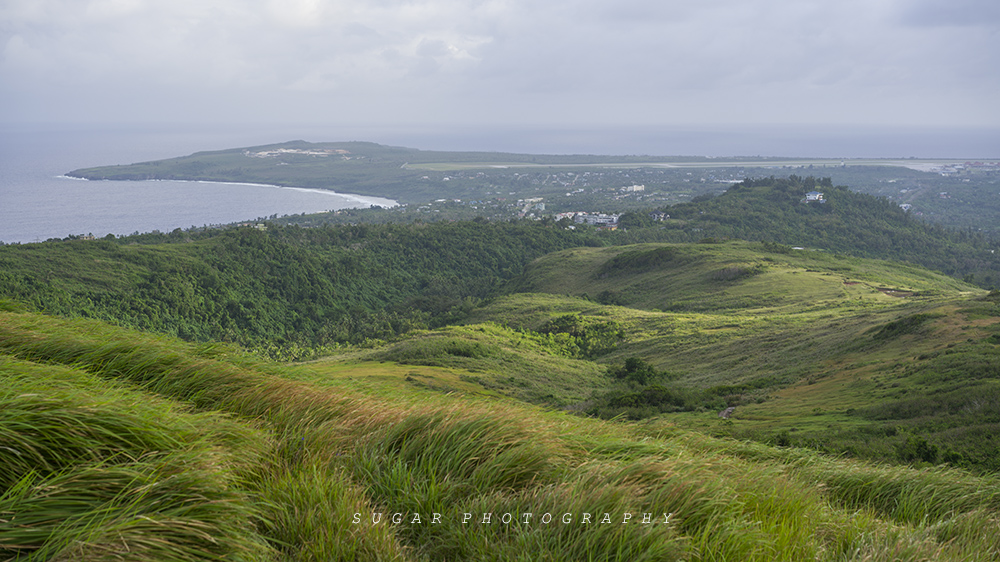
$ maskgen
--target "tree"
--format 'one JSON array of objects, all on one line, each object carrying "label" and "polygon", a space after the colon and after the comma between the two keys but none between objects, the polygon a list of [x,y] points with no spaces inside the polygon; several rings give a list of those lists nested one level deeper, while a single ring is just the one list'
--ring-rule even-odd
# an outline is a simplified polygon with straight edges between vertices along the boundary
[{"label": "tree", "polygon": [[608,368],[608,374],[616,380],[632,382],[641,385],[646,385],[653,379],[657,377],[659,373],[653,365],[641,358],[635,357],[629,357],[622,365],[613,365]]}]

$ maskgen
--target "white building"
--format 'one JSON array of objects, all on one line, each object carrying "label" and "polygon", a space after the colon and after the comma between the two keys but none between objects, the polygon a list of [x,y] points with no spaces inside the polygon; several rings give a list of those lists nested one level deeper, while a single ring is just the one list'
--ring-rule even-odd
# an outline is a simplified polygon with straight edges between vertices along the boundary
[{"label": "white building", "polygon": [[613,229],[617,228],[620,215],[609,215],[601,213],[587,214],[589,213],[577,213],[573,221],[579,224],[586,224],[602,228],[606,228]]}]

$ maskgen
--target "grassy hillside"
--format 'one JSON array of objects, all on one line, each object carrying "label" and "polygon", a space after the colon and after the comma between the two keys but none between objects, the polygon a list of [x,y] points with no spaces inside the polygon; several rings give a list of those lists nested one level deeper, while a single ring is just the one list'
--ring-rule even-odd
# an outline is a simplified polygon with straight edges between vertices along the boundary
[{"label": "grassy hillside", "polygon": [[[838,257],[815,252],[811,262],[782,244],[800,244],[850,255],[910,261],[989,288],[1000,265],[1000,256],[981,236],[947,231],[913,220],[891,203],[833,187],[815,178],[776,179],[747,181],[712,199],[669,207],[671,219],[654,223],[645,215],[624,216],[619,232],[574,229],[553,221],[487,221],[394,225],[349,225],[314,228],[269,226],[266,232],[250,229],[141,235],[93,241],[70,240],[0,247],[0,295],[18,300],[44,312],[90,317],[198,341],[222,340],[267,350],[276,357],[302,358],[325,346],[390,338],[411,330],[455,323],[480,300],[496,295],[504,283],[518,276],[532,259],[557,250],[579,247],[616,246],[637,242],[696,241],[741,237],[765,243],[708,270],[712,257],[676,248],[659,254],[621,255],[585,280],[568,269],[588,263],[553,264],[551,276],[536,270],[532,283],[544,283],[538,290],[587,296],[599,302],[649,310],[696,311],[715,309],[779,308],[800,298],[819,303],[840,297],[844,291],[901,288],[877,277],[886,266],[852,267],[858,286],[831,284],[810,269],[827,271]],[[806,189],[827,189],[827,204],[806,204],[800,201]],[[666,277],[621,277],[663,265],[673,272]],[[777,271],[786,263],[800,269],[795,277]],[[671,293],[658,290],[660,282],[677,286]],[[899,265],[895,277],[916,269]],[[919,279],[909,289],[921,291]]]},{"label": "grassy hillside", "polygon": [[536,292],[589,297],[603,304],[612,304],[647,310],[690,311],[758,310],[764,312],[812,308],[825,304],[841,305],[848,301],[896,302],[890,290],[920,298],[975,290],[962,282],[924,268],[812,251],[796,250],[777,244],[730,241],[723,243],[633,245],[604,248],[579,248],[551,254],[532,262],[509,290],[513,292]]},{"label": "grassy hillside", "polygon": [[[539,330],[555,319],[571,315],[621,326],[624,339],[596,361],[612,367],[636,356],[653,364],[661,378],[641,384],[619,384],[608,378],[593,380],[592,399],[574,406],[592,413],[615,413],[641,419],[666,411],[665,420],[712,433],[748,437],[772,443],[806,445],[831,452],[895,462],[949,463],[987,471],[999,470],[1000,442],[996,438],[995,402],[1000,394],[1000,309],[995,292],[988,294],[945,276],[920,268],[752,243],[730,242],[722,244],[668,245],[572,249],[539,258],[511,287],[531,293],[513,293],[474,312],[469,322],[490,320],[520,329]],[[717,416],[725,407],[735,407],[727,421]]]},{"label": "grassy hillside", "polygon": [[[33,560],[959,560],[1000,560],[1000,296],[955,278],[986,284],[998,261],[981,237],[927,227],[893,205],[810,177],[745,181],[722,195],[671,207],[666,222],[628,215],[618,233],[569,228],[553,221],[373,225],[158,234],[95,241],[69,240],[0,248],[0,297],[0,341],[0,559]],[[300,150],[259,158],[237,152],[198,155],[172,163],[193,173],[220,173],[240,159],[261,165],[294,160],[317,179],[331,162],[372,183],[412,171],[397,162],[438,156],[360,143],[327,147],[327,156],[305,155],[306,143],[271,147]],[[802,203],[805,189],[824,190],[825,204]],[[904,263],[873,260],[872,255],[931,265],[950,275]],[[322,357],[293,364],[267,363],[261,356],[295,359]]]},{"label": "grassy hillside", "polygon": [[[668,427],[606,423],[487,397],[445,395],[425,388],[389,385],[359,389],[347,378],[304,365],[293,368],[257,362],[222,346],[198,346],[115,328],[95,321],[59,319],[26,313],[0,312],[0,455],[7,470],[0,477],[0,556],[19,559],[129,560],[441,560],[583,559],[604,560],[997,560],[1000,556],[997,528],[1000,481],[947,469],[919,470],[869,465],[797,449],[781,449],[713,438]],[[376,364],[355,366],[357,378]]]},{"label": "grassy hillside", "polygon": [[[273,357],[299,358],[337,352],[339,361],[378,361],[465,371],[439,381],[412,375],[409,386],[474,389],[595,415],[645,418],[664,411],[684,425],[764,441],[799,444],[881,460],[958,464],[979,470],[994,470],[1000,449],[992,435],[992,375],[954,384],[909,384],[907,366],[954,362],[949,371],[992,369],[993,308],[967,301],[973,287],[918,267],[790,248],[772,243],[714,243],[596,247],[628,239],[634,232],[606,233],[573,232],[537,223],[474,223],[226,231],[188,239],[184,233],[148,237],[151,244],[78,240],[0,248],[0,287],[32,308],[70,316],[88,316],[195,340],[229,340]],[[858,396],[815,394],[806,410],[775,399],[803,384],[802,397],[821,377],[840,381],[846,370],[855,374],[854,389],[867,384],[907,389],[916,405],[947,396],[949,407],[899,407],[878,414],[872,408],[904,397],[867,390]],[[664,376],[624,386],[606,371],[632,359],[647,361]],[[509,294],[477,310],[476,302],[499,291],[507,278]],[[720,425],[717,413],[735,405],[732,425]],[[481,325],[426,332],[430,326],[457,322]],[[572,248],[527,265],[529,259],[566,246]],[[345,355],[351,343],[377,348]],[[984,318],[964,320],[970,307]],[[412,336],[386,345],[379,343],[408,333]],[[959,329],[937,329],[948,321]]]},{"label": "grassy hillside", "polygon": [[[732,238],[782,244],[795,247],[805,247],[856,256],[913,263],[971,281],[985,288],[991,288],[1000,284],[1000,250],[995,239],[973,229],[956,231],[925,222],[906,212],[890,200],[855,192],[845,186],[834,186],[829,178],[798,177],[793,175],[788,178],[764,178],[748,179],[729,188],[725,193],[715,197],[700,197],[689,202],[662,208],[669,218],[656,224],[642,212],[624,216],[623,225],[637,231],[633,236],[634,241],[669,241],[690,242],[714,238]],[[823,193],[824,202],[806,202],[805,193],[816,190]]]}]

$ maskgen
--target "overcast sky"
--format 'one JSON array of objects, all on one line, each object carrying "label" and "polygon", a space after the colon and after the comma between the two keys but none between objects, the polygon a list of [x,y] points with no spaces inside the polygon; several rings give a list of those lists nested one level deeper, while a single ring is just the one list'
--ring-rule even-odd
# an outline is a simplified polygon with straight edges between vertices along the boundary
[{"label": "overcast sky", "polygon": [[0,121],[147,121],[368,123],[377,124],[683,125],[688,124],[849,124],[1000,127],[1000,0],[88,0],[0,0]]}]

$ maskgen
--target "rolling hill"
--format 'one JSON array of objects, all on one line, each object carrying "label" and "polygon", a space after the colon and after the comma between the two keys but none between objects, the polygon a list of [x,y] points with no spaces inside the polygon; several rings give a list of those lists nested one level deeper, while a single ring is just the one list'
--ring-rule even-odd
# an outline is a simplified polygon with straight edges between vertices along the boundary
[{"label": "rolling hill", "polygon": [[[0,246],[0,467],[0,558],[107,560],[496,560],[529,559],[662,560],[1000,560],[1000,407],[1000,295],[924,266],[868,256],[921,256],[927,263],[976,255],[983,272],[994,264],[974,238],[912,222],[889,203],[797,178],[746,182],[725,194],[670,208],[670,219],[608,232],[547,222],[489,222],[222,230]],[[830,193],[823,207],[798,200],[808,182]]]},{"label": "rolling hill", "polygon": [[536,408],[511,400],[441,393],[424,387],[355,383],[373,366],[357,365],[349,379],[309,365],[290,367],[260,362],[223,345],[196,345],[121,329],[91,320],[63,320],[26,312],[0,312],[0,456],[6,469],[0,476],[0,552],[5,558],[101,560],[126,557],[131,560],[498,560],[525,559],[666,560],[996,560],[1000,551],[996,529],[1000,484],[993,476],[974,476],[958,470],[889,467],[824,456],[805,449],[776,448],[717,438],[669,427],[604,422]]}]

